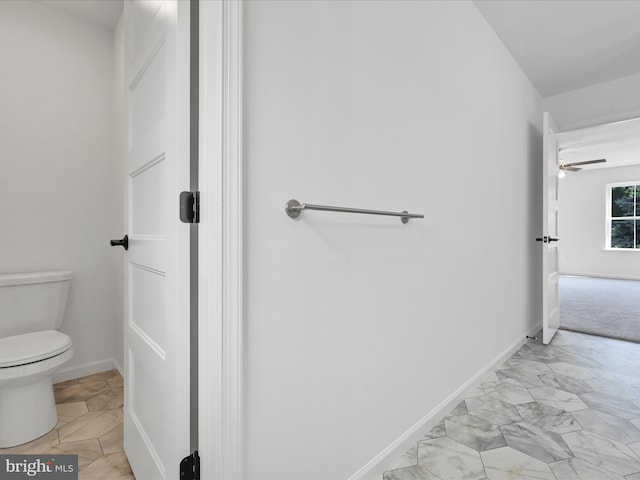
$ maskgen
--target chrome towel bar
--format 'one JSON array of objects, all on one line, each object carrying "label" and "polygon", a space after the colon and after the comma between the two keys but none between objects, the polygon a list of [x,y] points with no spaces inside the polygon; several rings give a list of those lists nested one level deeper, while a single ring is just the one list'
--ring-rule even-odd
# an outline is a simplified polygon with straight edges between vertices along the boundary
[{"label": "chrome towel bar", "polygon": [[286,204],[285,210],[288,216],[292,218],[297,218],[305,210],[329,211],[333,212],[367,214],[393,216],[400,216],[402,223],[406,224],[411,218],[424,218],[425,215],[409,213],[407,211],[397,212],[361,209],[340,207],[310,204],[306,203],[302,204],[295,199],[291,199]]}]

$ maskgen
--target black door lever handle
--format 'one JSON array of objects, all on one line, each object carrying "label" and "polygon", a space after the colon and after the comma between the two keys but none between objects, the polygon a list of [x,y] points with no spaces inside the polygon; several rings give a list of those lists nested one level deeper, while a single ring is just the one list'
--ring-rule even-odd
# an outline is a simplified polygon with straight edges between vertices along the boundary
[{"label": "black door lever handle", "polygon": [[536,241],[540,241],[544,243],[556,242],[560,240],[558,239],[560,238],[550,237],[545,236],[541,238],[536,238]]},{"label": "black door lever handle", "polygon": [[121,239],[116,239],[110,240],[110,245],[113,246],[121,246],[126,250],[128,250],[129,243],[128,240],[128,235],[123,235],[125,236]]}]

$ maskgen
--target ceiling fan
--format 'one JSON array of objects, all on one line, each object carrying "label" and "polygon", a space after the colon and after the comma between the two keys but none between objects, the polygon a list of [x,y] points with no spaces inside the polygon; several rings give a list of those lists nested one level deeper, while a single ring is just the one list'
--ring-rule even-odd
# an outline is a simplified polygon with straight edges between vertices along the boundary
[{"label": "ceiling fan", "polygon": [[606,159],[597,159],[593,160],[564,164],[561,159],[559,169],[560,169],[559,176],[560,178],[564,178],[566,171],[575,172],[583,169],[579,166],[593,164],[602,163],[606,162]]}]

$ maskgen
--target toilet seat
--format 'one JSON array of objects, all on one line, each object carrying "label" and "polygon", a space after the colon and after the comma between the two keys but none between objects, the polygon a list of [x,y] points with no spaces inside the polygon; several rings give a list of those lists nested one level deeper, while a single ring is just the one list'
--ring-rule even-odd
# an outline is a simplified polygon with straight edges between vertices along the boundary
[{"label": "toilet seat", "polygon": [[46,330],[30,333],[0,338],[0,368],[15,367],[41,361],[58,355],[70,349],[73,344],[69,336],[61,332],[54,330]]}]

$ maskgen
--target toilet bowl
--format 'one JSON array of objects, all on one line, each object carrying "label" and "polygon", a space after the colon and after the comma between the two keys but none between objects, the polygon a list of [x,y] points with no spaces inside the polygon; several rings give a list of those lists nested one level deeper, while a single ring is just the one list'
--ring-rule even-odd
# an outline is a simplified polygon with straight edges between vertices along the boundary
[{"label": "toilet bowl", "polygon": [[52,374],[74,355],[70,336],[56,330],[62,325],[71,275],[70,271],[57,271],[26,274],[0,274],[0,448],[7,448],[31,441],[49,432],[58,422],[52,383]]}]

